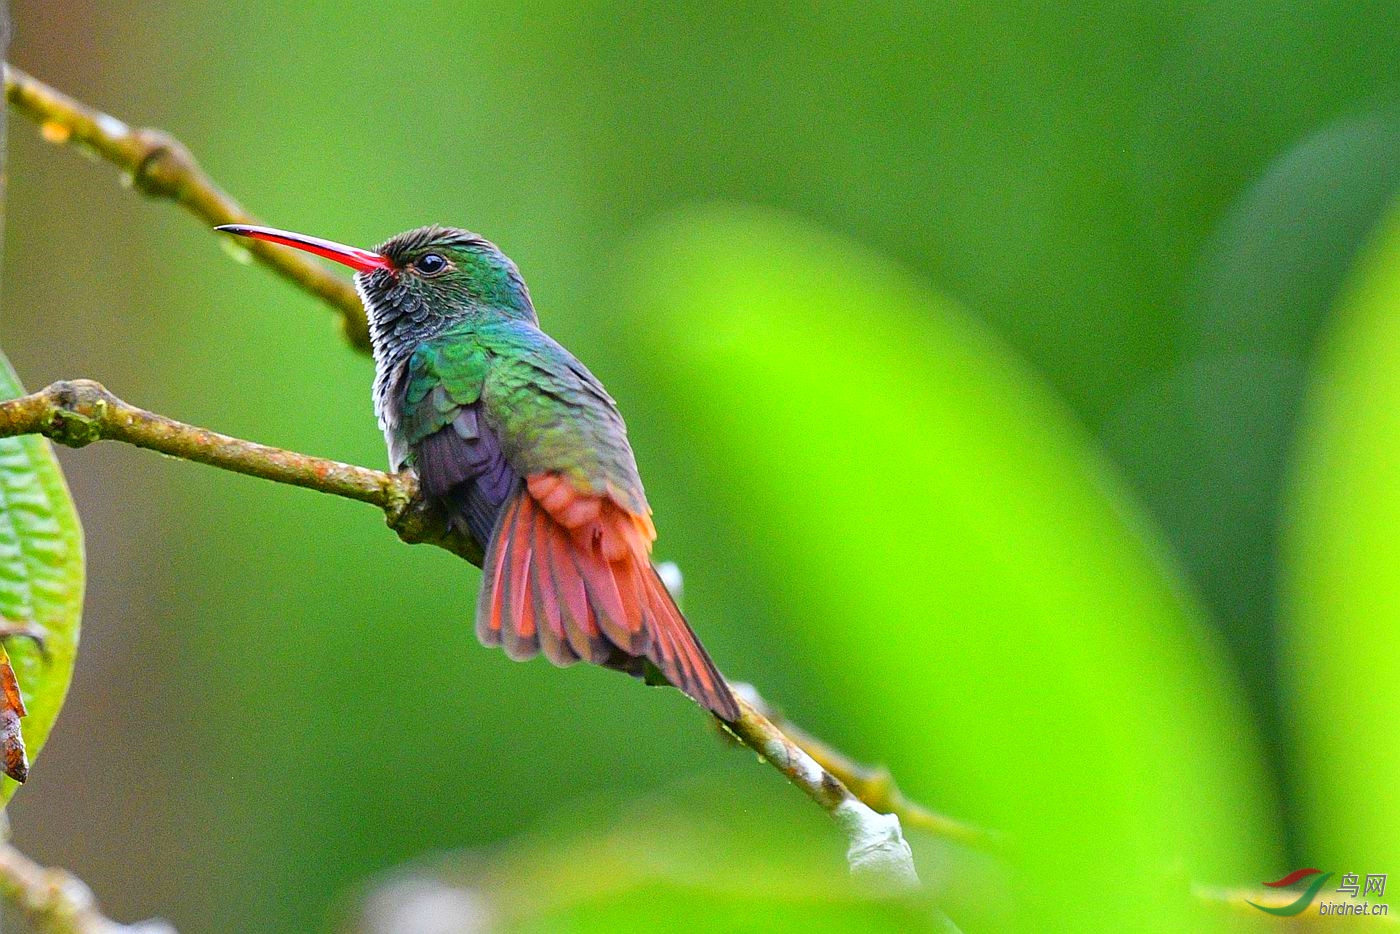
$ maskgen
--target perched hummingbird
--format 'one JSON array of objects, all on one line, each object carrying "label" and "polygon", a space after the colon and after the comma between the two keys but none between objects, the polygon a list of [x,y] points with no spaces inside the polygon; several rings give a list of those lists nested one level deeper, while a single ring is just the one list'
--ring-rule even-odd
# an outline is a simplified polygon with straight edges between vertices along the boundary
[{"label": "perched hummingbird", "polygon": [[424,493],[443,507],[453,524],[479,544],[485,556],[476,616],[477,635],[485,645],[501,645],[511,659],[525,660],[542,651],[554,665],[566,666],[581,659],[641,676],[648,660],[672,683],[722,719],[733,722],[740,713],[729,688],[682,615],[649,559],[656,533],[623,421],[613,399],[586,367],[542,330],[520,271],[493,243],[462,229],[431,225],[399,234],[370,251],[288,231],[248,225],[225,225],[218,230],[297,248],[349,266],[366,310],[376,371],[373,395],[392,470],[415,469]]}]

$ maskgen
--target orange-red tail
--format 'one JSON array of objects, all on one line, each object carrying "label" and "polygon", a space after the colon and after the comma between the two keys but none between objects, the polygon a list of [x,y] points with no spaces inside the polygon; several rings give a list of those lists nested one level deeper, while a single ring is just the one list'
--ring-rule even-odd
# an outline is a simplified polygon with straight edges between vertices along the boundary
[{"label": "orange-red tail", "polygon": [[504,507],[487,551],[477,612],[477,635],[485,645],[501,645],[510,658],[527,659],[542,651],[552,663],[562,666],[583,660],[641,675],[644,660],[650,660],[670,682],[724,720],[737,720],[740,712],[729,688],[685,620],[648,559],[654,533],[649,518],[631,513],[608,496],[581,493],[556,474],[535,475]]}]

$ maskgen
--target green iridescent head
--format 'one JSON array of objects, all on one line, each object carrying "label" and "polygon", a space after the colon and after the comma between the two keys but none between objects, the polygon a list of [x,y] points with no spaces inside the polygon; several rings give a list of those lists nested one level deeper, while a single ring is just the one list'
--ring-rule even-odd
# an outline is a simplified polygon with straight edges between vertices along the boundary
[{"label": "green iridescent head", "polygon": [[389,319],[418,322],[435,318],[458,319],[472,315],[491,314],[536,321],[528,290],[514,262],[504,255],[495,245],[476,234],[457,228],[429,226],[402,233],[380,244],[374,252],[388,261],[385,265],[356,273],[356,283],[374,325],[377,317],[381,326]]},{"label": "green iridescent head", "polygon": [[494,316],[537,322],[527,288],[515,264],[493,244],[478,235],[459,228],[436,226],[421,227],[392,237],[371,251],[285,230],[249,225],[224,225],[218,230],[289,246],[331,259],[356,270],[355,283],[367,310],[372,338],[405,331],[426,332],[450,323],[477,316]]}]

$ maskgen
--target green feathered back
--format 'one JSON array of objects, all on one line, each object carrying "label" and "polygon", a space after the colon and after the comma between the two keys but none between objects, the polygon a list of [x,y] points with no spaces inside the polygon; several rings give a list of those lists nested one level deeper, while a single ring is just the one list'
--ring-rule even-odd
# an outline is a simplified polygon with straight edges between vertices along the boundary
[{"label": "green feathered back", "polygon": [[583,492],[611,495],[628,510],[645,515],[649,510],[623,422],[614,401],[581,362],[533,324],[515,319],[466,319],[418,347],[406,363],[404,402],[395,438],[406,450],[456,421],[463,409],[480,403],[480,413],[499,440],[508,463],[521,477],[546,472],[559,472]]}]

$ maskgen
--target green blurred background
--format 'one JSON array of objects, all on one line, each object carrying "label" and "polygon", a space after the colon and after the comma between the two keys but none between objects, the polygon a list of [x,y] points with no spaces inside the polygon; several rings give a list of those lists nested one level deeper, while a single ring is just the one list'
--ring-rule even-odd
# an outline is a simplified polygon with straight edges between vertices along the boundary
[{"label": "green blurred background", "polygon": [[[1009,835],[1007,867],[912,834],[929,889],[963,930],[1206,930],[1253,922],[1191,907],[1189,883],[1253,884],[1306,864],[1340,872],[1400,872],[1400,598],[1400,318],[1398,9],[1394,4],[1269,2],[1026,4],[433,4],[19,0],[15,63],[125,120],[174,131],[220,182],[271,223],[365,245],[422,222],[458,223],[490,236],[521,264],[546,327],[591,365],[623,405],[661,530],[659,554],[684,568],[690,617],[722,667],[855,756],[887,762],[913,797]],[[90,583],[83,647],[68,708],[11,815],[19,845],[84,877],[116,917],[167,916],[185,931],[301,931],[344,924],[374,874],[441,851],[473,851],[459,866],[498,917],[533,930],[647,928],[680,918],[722,929],[906,929],[929,918],[927,906],[868,902],[845,888],[840,835],[771,772],[716,742],[686,700],[601,671],[512,664],[476,645],[468,622],[479,575],[444,552],[401,545],[368,508],[101,444],[62,456],[89,535]],[[329,312],[259,268],[239,266],[184,214],[121,190],[112,172],[13,128],[2,343],[28,386],[88,375],[134,403],[243,437],[374,466],[385,460],[367,397],[372,365],[339,340]]]}]

